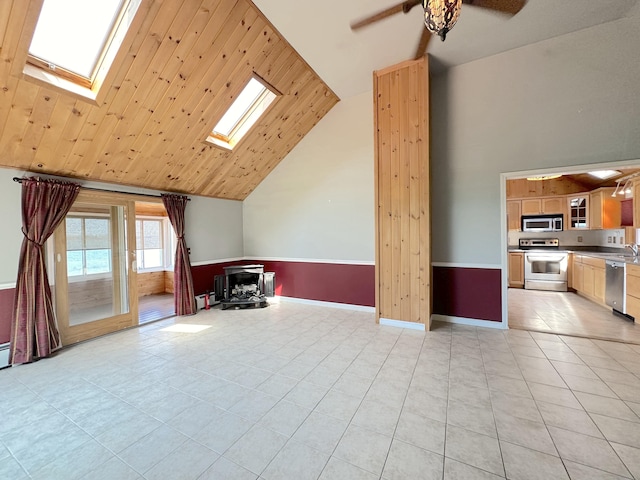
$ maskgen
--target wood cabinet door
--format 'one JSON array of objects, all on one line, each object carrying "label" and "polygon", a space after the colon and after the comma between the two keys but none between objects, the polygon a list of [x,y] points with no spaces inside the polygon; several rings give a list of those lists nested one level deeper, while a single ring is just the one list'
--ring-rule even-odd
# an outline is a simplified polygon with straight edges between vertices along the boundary
[{"label": "wood cabinet door", "polygon": [[640,228],[640,179],[635,179],[633,185],[633,197],[635,201],[633,203],[633,224],[634,228]]},{"label": "wood cabinet door", "polygon": [[591,229],[603,229],[602,218],[602,193],[600,192],[590,194],[590,207],[589,214],[590,222],[589,224]]},{"label": "wood cabinet door", "polygon": [[514,200],[512,201],[507,201],[507,216],[508,230],[512,230],[519,231],[521,228],[521,200]]},{"label": "wood cabinet door", "polygon": [[626,293],[627,313],[637,319],[640,319],[640,267],[633,265],[628,265],[626,275]]},{"label": "wood cabinet door", "polygon": [[584,274],[583,276],[584,268],[584,264],[574,261],[573,270],[573,287],[576,291],[580,292],[584,292]]},{"label": "wood cabinet door", "polygon": [[530,199],[525,199],[521,201],[521,207],[522,215],[534,215],[542,213],[541,202],[541,198],[532,198]]},{"label": "wood cabinet door", "polygon": [[564,214],[566,210],[566,202],[565,197],[549,197],[547,198],[542,198],[541,205],[542,213],[547,214]]},{"label": "wood cabinet door", "polygon": [[587,295],[593,297],[595,296],[594,291],[595,293],[595,276],[594,267],[587,265],[583,265],[583,292]]},{"label": "wood cabinet door", "polygon": [[524,285],[524,254],[519,252],[509,253],[508,283],[510,287],[522,288]]}]

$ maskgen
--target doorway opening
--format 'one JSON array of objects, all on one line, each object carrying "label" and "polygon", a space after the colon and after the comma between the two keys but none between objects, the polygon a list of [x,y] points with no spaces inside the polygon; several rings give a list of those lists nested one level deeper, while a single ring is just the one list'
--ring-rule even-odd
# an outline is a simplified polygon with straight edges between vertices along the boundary
[{"label": "doorway opening", "polygon": [[138,323],[142,324],[170,317],[175,315],[173,280],[173,263],[175,255],[176,241],[175,235],[164,206],[161,202],[148,202],[136,201],[135,205],[137,281],[138,307]]},{"label": "doorway opening", "polygon": [[53,289],[58,323],[63,343],[67,345],[148,322],[170,317],[175,314],[173,298],[173,261],[176,243],[174,234],[162,201],[138,201],[136,196],[114,193],[86,191],[81,192],[65,219],[53,235],[50,247],[50,266],[54,271]]},{"label": "doorway opening", "polygon": [[[634,203],[634,184],[640,192],[640,163],[629,161],[594,165],[558,168],[532,172],[515,172],[502,175],[504,232],[503,236],[503,300],[509,327],[542,332],[613,340],[640,344],[640,324],[615,313],[605,300],[605,263],[608,256],[629,258],[632,253],[625,245],[640,243],[637,220],[634,225],[633,206],[625,215],[624,210]],[[532,287],[525,288],[525,265],[529,243],[539,243],[544,239],[558,239],[557,252],[568,252],[567,272],[567,291],[549,291]],[[563,215],[563,229],[538,231],[523,227],[522,217],[533,220],[537,216]],[[609,178],[600,179],[588,172],[614,170]],[[536,282],[527,282],[535,286]]]}]

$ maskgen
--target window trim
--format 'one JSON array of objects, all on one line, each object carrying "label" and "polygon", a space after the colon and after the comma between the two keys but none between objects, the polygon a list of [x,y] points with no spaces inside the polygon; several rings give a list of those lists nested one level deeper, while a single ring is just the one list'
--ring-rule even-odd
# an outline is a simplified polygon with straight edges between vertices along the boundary
[{"label": "window trim", "polygon": [[[160,222],[161,226],[160,236],[162,257],[162,265],[155,267],[142,268],[138,264],[136,269],[138,273],[146,273],[156,271],[173,271],[173,263],[172,254],[173,247],[172,234],[174,234],[173,229],[169,221],[168,217],[160,216],[136,215],[135,220],[137,229],[137,221],[156,221]],[[145,250],[138,247],[137,242],[136,243],[136,262],[138,262],[138,251]]]},{"label": "window trim", "polygon": [[90,77],[86,77],[56,64],[27,52],[27,62],[43,70],[55,71],[54,75],[61,77],[88,89],[92,88],[97,76],[103,65],[108,53],[114,48],[119,49],[122,44],[118,45],[113,44],[114,38],[121,28],[125,28],[129,29],[134,20],[126,27],[122,24],[126,11],[134,0],[123,0],[118,11],[111,29],[109,32],[98,56]]},{"label": "window trim", "polygon": [[[255,73],[252,73],[236,96],[232,100],[211,130],[205,142],[229,151],[232,151],[247,135],[255,126],[259,119],[268,113],[282,94],[262,78]],[[251,80],[255,80],[262,84],[265,89],[257,98],[235,124],[228,136],[215,132],[215,127],[233,105],[240,94],[247,87]],[[248,127],[246,131],[240,139],[235,139],[234,137],[250,118],[268,94],[273,94],[274,97],[262,114],[257,117],[253,123]]]},{"label": "window trim", "polygon": [[[83,259],[83,273],[78,275],[69,275],[68,268],[67,264],[67,274],[69,283],[73,283],[79,279],[85,280],[90,279],[106,278],[112,275],[113,257],[112,248],[102,248],[98,249],[94,248],[86,248],[86,219],[93,219],[108,220],[108,217],[95,213],[85,214],[78,212],[70,212],[65,219],[65,229],[67,218],[81,219],[82,238],[83,248],[79,249],[70,249],[66,248],[67,256],[69,251],[81,251]],[[108,250],[110,252],[110,258],[109,269],[105,272],[91,273],[87,273],[86,260],[86,250]],[[111,226],[108,222],[108,227],[109,237],[111,237]]]}]

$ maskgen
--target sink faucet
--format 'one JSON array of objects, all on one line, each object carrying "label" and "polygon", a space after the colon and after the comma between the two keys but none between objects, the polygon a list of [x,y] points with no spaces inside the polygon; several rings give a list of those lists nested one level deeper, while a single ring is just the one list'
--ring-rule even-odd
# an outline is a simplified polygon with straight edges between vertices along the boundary
[{"label": "sink faucet", "polygon": [[637,244],[625,244],[625,247],[628,248],[632,251],[634,257],[638,257],[639,252]]}]

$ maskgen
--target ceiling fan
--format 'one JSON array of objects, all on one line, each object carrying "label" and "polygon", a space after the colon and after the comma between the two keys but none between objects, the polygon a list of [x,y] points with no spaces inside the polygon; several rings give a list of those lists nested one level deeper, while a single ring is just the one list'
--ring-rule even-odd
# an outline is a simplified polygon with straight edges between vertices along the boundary
[{"label": "ceiling fan", "polygon": [[432,34],[437,34],[444,41],[447,34],[455,24],[459,16],[462,4],[486,9],[513,16],[523,8],[527,0],[407,0],[402,2],[356,22],[350,25],[352,30],[357,30],[400,12],[407,14],[416,6],[421,4],[424,10],[424,23],[425,27],[419,42],[415,58],[422,57],[426,51]]}]

